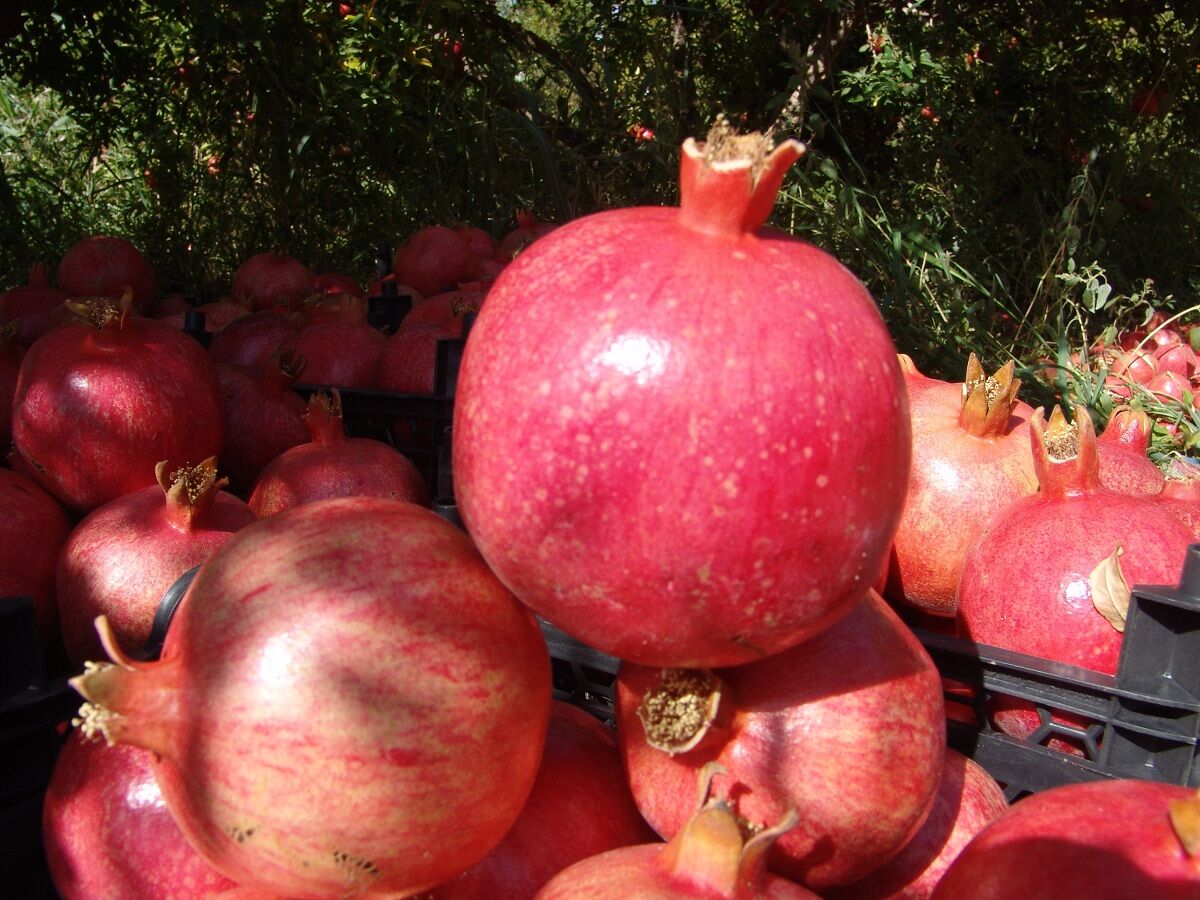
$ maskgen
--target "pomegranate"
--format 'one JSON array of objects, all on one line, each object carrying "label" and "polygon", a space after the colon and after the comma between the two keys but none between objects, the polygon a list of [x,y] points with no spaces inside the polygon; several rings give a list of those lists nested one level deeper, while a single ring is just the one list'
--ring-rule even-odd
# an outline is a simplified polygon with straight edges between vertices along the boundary
[{"label": "pomegranate", "polygon": [[285,343],[284,348],[305,359],[304,380],[309,384],[350,389],[370,388],[374,386],[379,357],[383,349],[385,338],[381,333],[367,325],[334,320],[317,322],[301,328]]},{"label": "pomegranate", "polygon": [[386,339],[379,361],[375,385],[380,390],[392,392],[431,395],[435,392],[436,373],[437,343],[439,339],[458,337],[461,333],[461,322],[457,327],[452,325],[426,324],[404,326]]},{"label": "pomegranate", "polygon": [[934,900],[996,900],[1017,897],[1027,900],[1115,900],[1119,898],[1153,898],[1157,900],[1192,900],[1200,895],[1200,865],[1195,850],[1200,841],[1200,801],[1194,788],[1141,780],[1123,779],[1057,786],[1022,799],[977,835],[946,872],[933,895]]},{"label": "pomegranate", "polygon": [[0,467],[0,558],[0,597],[32,597],[41,645],[47,647],[56,642],[59,634],[57,608],[55,596],[55,569],[57,558],[72,528],[72,524],[66,513],[52,497],[25,475]]},{"label": "pomegranate", "polygon": [[11,443],[12,417],[12,402],[15,395],[17,380],[21,362],[24,355],[24,348],[16,341],[17,329],[17,322],[0,324],[0,447],[7,448]]},{"label": "pomegranate", "polygon": [[1186,380],[1190,379],[1195,375],[1198,365],[1197,354],[1190,344],[1182,342],[1182,337],[1177,335],[1173,342],[1159,345],[1155,353],[1156,362],[1160,373],[1172,373]]},{"label": "pomegranate", "polygon": [[281,315],[276,311],[263,310],[232,321],[215,334],[208,349],[214,362],[242,365],[252,370],[258,370],[268,365],[272,355],[281,349],[300,329],[291,317]]},{"label": "pomegranate", "polygon": [[302,301],[313,292],[314,275],[303,263],[289,255],[271,252],[265,252],[254,255],[242,262],[233,276],[231,292],[234,300],[253,311],[278,307],[297,309]]},{"label": "pomegranate", "polygon": [[106,235],[93,235],[74,244],[61,259],[56,274],[56,281],[61,290],[74,297],[104,296],[118,299],[127,290],[132,292],[133,308],[138,311],[148,310],[156,297],[156,280],[153,270],[141,252],[127,239]]},{"label": "pomegranate", "polygon": [[737,816],[756,826],[778,821],[790,807],[799,812],[799,824],[779,839],[772,853],[770,869],[817,891],[859,879],[894,856],[919,827],[930,808],[942,770],[945,742],[944,708],[940,676],[920,643],[878,595],[872,592],[838,622],[795,648],[752,663],[721,670],[661,669],[623,664],[617,681],[618,735],[634,797],[645,819],[663,836],[675,835],[687,820],[698,773],[710,761],[718,761],[728,772],[718,777]]},{"label": "pomegranate", "polygon": [[368,323],[369,307],[366,296],[340,292],[335,293],[315,293],[305,300],[301,313],[301,318],[305,325],[333,321],[359,325]]},{"label": "pomegranate", "polygon": [[473,226],[459,226],[453,230],[465,240],[473,253],[481,260],[491,259],[495,255],[496,243],[485,229]]},{"label": "pomegranate", "polygon": [[897,855],[862,880],[830,892],[830,900],[927,900],[946,870],[973,837],[1009,807],[1002,788],[979,764],[948,747],[940,782],[929,814],[920,829]]},{"label": "pomegranate", "polygon": [[895,561],[888,574],[894,585],[888,594],[902,597],[913,606],[943,616],[955,615],[955,594],[964,555],[995,514],[1014,499],[1037,491],[1037,481],[1029,448],[1028,423],[1033,409],[1016,398],[1021,382],[1012,377],[1014,365],[1011,361],[992,376],[986,376],[975,354],[970,355],[964,383],[925,386],[910,392],[913,451],[909,488],[894,543]]},{"label": "pomegranate", "polygon": [[[1099,483],[1095,432],[1086,410],[1077,406],[1072,424],[1056,406],[1048,424],[1039,408],[1031,421],[1031,439],[1040,492],[1013,502],[1000,512],[967,554],[958,591],[960,632],[971,640],[1111,674],[1116,672],[1130,584],[1175,584],[1192,536],[1187,528],[1153,500],[1109,491]],[[1035,710],[1023,701],[1015,701],[996,712],[997,725],[1010,734],[1026,737],[1039,725]],[[1070,745],[1055,741],[1054,747],[1071,752]]]},{"label": "pomegranate", "polygon": [[89,510],[117,497],[153,484],[155,464],[165,459],[172,468],[218,454],[222,440],[220,395],[214,366],[201,346],[192,338],[157,321],[130,317],[128,294],[121,304],[103,298],[77,304],[80,320],[56,328],[30,347],[21,366],[13,408],[13,438],[17,453],[39,482],[65,504],[77,510]]},{"label": "pomegranate", "polygon": [[184,314],[197,308],[180,293],[173,293],[157,298],[152,303],[146,314],[152,318],[162,318],[178,314]]},{"label": "pomegranate", "polygon": [[898,363],[902,372],[910,401],[917,394],[930,387],[948,385],[952,383],[926,376],[919,371],[911,357],[906,354],[897,354]]},{"label": "pomegranate", "polygon": [[309,440],[310,434],[304,420],[307,404],[291,387],[303,369],[305,362],[287,351],[274,354],[272,364],[259,373],[241,366],[217,364],[223,402],[225,439],[221,459],[232,490],[240,494],[248,493],[265,467],[283,452]]},{"label": "pomegranate", "polygon": [[528,900],[557,873],[578,861],[612,849],[655,841],[656,837],[639,814],[631,796],[613,732],[589,714],[563,701],[553,702],[544,752],[533,789],[515,825],[491,854],[465,872],[429,893],[435,900]]},{"label": "pomegranate", "polygon": [[25,348],[56,324],[55,315],[70,296],[65,291],[50,287],[45,263],[35,263],[30,269],[27,285],[14,288],[0,295],[0,324],[16,322],[18,326],[16,341]]},{"label": "pomegranate", "polygon": [[223,299],[200,305],[192,310],[182,311],[159,317],[158,321],[177,329],[181,329],[185,326],[187,312],[195,311],[203,316],[204,330],[211,334],[218,332],[231,322],[249,315],[248,309],[240,304],[228,299]]},{"label": "pomegranate", "polygon": [[365,296],[364,291],[355,279],[342,273],[331,272],[318,275],[314,278],[313,287],[314,293],[328,295],[347,294],[360,297]]},{"label": "pomegranate", "polygon": [[60,621],[68,657],[77,666],[102,654],[93,622],[98,615],[106,615],[115,636],[126,648],[141,648],[147,643],[161,598],[180,575],[204,561],[236,531],[256,520],[246,503],[221,490],[228,482],[217,478],[216,459],[210,458],[196,465],[172,470],[163,462],[154,469],[158,485],[116,498],[93,511],[76,526],[58,558],[56,584]]},{"label": "pomegranate", "polygon": [[1100,483],[1107,489],[1121,493],[1141,496],[1156,495],[1163,489],[1164,474],[1147,455],[1154,423],[1144,411],[1125,406],[1114,410],[1103,432],[1097,437],[1096,448],[1098,459]]},{"label": "pomegranate", "polygon": [[701,775],[700,806],[668,844],[652,843],[613,850],[582,860],[557,875],[536,896],[536,900],[623,900],[634,897],[649,900],[673,900],[679,898],[746,900],[763,897],[778,900],[817,898],[809,890],[768,872],[764,863],[773,843],[798,821],[792,810],[778,822],[746,839],[741,823],[726,800],[708,797],[713,778],[720,768],[710,764]]},{"label": "pomegranate", "polygon": [[43,841],[48,866],[59,895],[65,900],[93,900],[97,898],[143,897],[204,898],[236,886],[214,870],[190,847],[166,807],[151,768],[150,753],[133,747],[107,747],[74,731],[64,744],[54,765],[43,807]]},{"label": "pomegranate", "polygon": [[331,396],[319,391],[311,397],[304,418],[311,436],[311,442],[295,446],[276,457],[264,470],[255,484],[248,503],[259,518],[271,516],[291,507],[333,497],[368,496],[428,505],[430,501],[428,488],[416,468],[404,455],[387,444],[372,439],[347,437],[344,430],[340,395],[335,389]]},{"label": "pomegranate", "polygon": [[467,282],[474,278],[480,259],[473,250],[470,240],[451,229],[441,225],[431,225],[418,230],[397,248],[393,262],[393,271],[396,281],[410,285],[422,295],[427,297],[455,289],[460,282]]},{"label": "pomegranate", "polygon": [[503,262],[511,261],[530,246],[533,242],[558,228],[559,224],[539,220],[533,212],[528,210],[518,210],[515,215],[517,226],[504,237],[497,246],[494,257]]},{"label": "pomegranate", "polygon": [[773,230],[760,230],[787,169],[804,147],[755,135],[738,136],[722,121],[705,143],[685,142],[681,166],[682,207],[617,209],[574,220],[525,249],[493,285],[465,349],[454,412],[453,455],[458,506],[473,537],[501,580],[536,611],[581,641],[631,662],[682,667],[737,665],[787,649],[831,624],[861,599],[882,568],[900,512],[908,477],[910,441],[906,394],[893,345],[874,304],[861,283],[828,253]]},{"label": "pomegranate", "polygon": [[1200,463],[1192,459],[1184,457],[1175,457],[1168,466],[1162,491],[1155,499],[1191,530],[1194,539],[1200,542]]},{"label": "pomegranate", "polygon": [[401,322],[400,329],[427,324],[449,326],[456,326],[457,333],[461,333],[463,318],[465,314],[478,311],[481,307],[485,296],[484,292],[460,290],[435,295],[417,303],[413,307]]},{"label": "pomegranate", "polygon": [[94,664],[71,682],[88,701],[81,710],[84,732],[152,751],[154,773],[169,809],[190,843],[221,873],[248,887],[291,898],[408,894],[439,884],[485,857],[514,823],[533,785],[546,733],[550,698],[550,664],[536,620],[498,583],[463,531],[415,505],[355,496],[306,505],[241,530],[203,565],[174,618],[159,661],[139,664],[123,656],[105,620],[98,621],[112,664]]}]

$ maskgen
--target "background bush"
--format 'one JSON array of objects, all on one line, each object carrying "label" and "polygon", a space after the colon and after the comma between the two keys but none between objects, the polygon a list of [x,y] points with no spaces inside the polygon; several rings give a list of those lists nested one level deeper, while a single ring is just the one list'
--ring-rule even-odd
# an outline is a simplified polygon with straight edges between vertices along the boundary
[{"label": "background bush", "polygon": [[[1196,196],[1200,183],[1200,41],[1196,4],[1048,2],[1009,3],[665,0],[456,0],[449,2],[283,0],[30,2],[0,24],[0,284],[16,284],[33,259],[55,260],[80,235],[100,231],[128,236],[147,253],[165,286],[205,300],[225,290],[238,261],[267,248],[293,253],[316,268],[369,277],[377,248],[430,223],[481,225],[500,236],[521,207],[557,221],[618,205],[673,202],[679,143],[723,113],[744,127],[800,134],[810,149],[787,183],[775,222],[833,251],[869,284],[901,348],[932,374],[959,378],[967,352],[979,351],[991,369],[1011,355],[1027,367],[1085,345],[1107,324],[1145,319],[1152,305],[1181,311],[1194,305],[1200,273]],[[630,133],[637,124],[653,131],[653,141]]]}]

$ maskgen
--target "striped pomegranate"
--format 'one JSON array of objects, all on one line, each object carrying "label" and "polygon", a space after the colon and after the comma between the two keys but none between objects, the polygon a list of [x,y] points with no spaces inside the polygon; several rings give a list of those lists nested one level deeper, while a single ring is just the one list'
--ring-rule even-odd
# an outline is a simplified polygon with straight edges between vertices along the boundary
[{"label": "striped pomegranate", "polygon": [[407,896],[448,879],[486,856],[515,822],[534,781],[545,738],[550,702],[550,663],[537,622],[495,578],[463,532],[416,505],[358,497],[310,504],[254,524],[237,533],[201,567],[173,620],[159,661],[139,664],[123,655],[104,619],[98,621],[112,662],[92,665],[71,683],[88,699],[80,714],[87,733],[152,751],[155,777],[172,815],[193,847],[218,871],[249,889],[289,898]]}]

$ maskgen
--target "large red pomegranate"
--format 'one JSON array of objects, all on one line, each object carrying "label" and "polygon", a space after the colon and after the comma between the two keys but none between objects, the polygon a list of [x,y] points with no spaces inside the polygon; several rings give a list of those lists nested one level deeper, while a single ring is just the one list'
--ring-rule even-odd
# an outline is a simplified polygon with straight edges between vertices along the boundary
[{"label": "large red pomegranate", "polygon": [[275,353],[272,363],[259,372],[242,366],[218,364],[217,371],[222,393],[225,437],[221,457],[222,469],[228,477],[232,490],[243,495],[248,493],[266,466],[285,451],[309,440],[310,433],[304,419],[308,406],[291,387],[303,370],[304,362],[287,351]]},{"label": "large red pomegranate", "polygon": [[14,288],[0,295],[0,324],[14,322],[18,324],[16,339],[20,345],[27,347],[54,325],[55,315],[70,296],[67,292],[50,287],[48,274],[44,263],[35,263],[30,270],[27,285]]},{"label": "large red pomegranate", "polygon": [[271,252],[264,252],[251,256],[240,264],[233,277],[231,291],[234,300],[252,310],[259,310],[277,307],[296,309],[314,291],[314,275],[303,263],[289,255]]},{"label": "large red pomegranate", "polygon": [[101,296],[120,298],[126,290],[131,290],[134,308],[139,311],[148,310],[155,299],[157,290],[154,271],[140,251],[127,239],[105,235],[93,235],[74,244],[61,259],[55,276],[58,287],[72,296],[80,297]]},{"label": "large red pomegranate", "polygon": [[804,150],[795,140],[777,145],[759,135],[736,136],[722,124],[703,143],[685,142],[681,166],[681,208],[638,207],[594,214],[560,227],[525,250],[493,284],[465,350],[455,405],[453,453],[456,496],[467,527],[501,580],[536,611],[582,641],[624,659],[651,665],[732,666],[784,650],[828,626],[860,600],[881,569],[900,513],[908,477],[910,441],[906,394],[893,345],[874,304],[860,282],[834,258],[808,243],[762,227],[787,169]]},{"label": "large red pomegranate", "polygon": [[481,308],[485,295],[484,291],[472,290],[461,290],[448,292],[429,297],[415,304],[401,322],[400,329],[426,324],[453,326],[461,333],[463,318],[467,313],[476,312]]},{"label": "large red pomegranate", "polygon": [[293,318],[276,309],[256,312],[230,322],[214,335],[208,349],[214,362],[242,365],[252,370],[258,370],[268,365],[272,355],[279,351],[298,331],[300,326]]},{"label": "large red pomegranate", "polygon": [[930,808],[941,775],[945,745],[945,720],[940,676],[923,647],[881,598],[872,591],[846,617],[797,647],[755,662],[721,670],[671,670],[623,664],[618,677],[618,735],[635,800],[649,823],[663,837],[676,834],[688,818],[701,768],[715,760],[727,771],[716,778],[738,816],[757,827],[779,821],[790,808],[799,814],[799,824],[781,837],[772,852],[771,869],[817,891],[856,880],[893,857],[916,831]]},{"label": "large red pomegranate", "polygon": [[393,261],[393,272],[396,282],[412,286],[425,297],[456,289],[457,284],[474,280],[480,259],[473,250],[470,239],[445,226],[431,225],[419,229],[397,247]]},{"label": "large red pomegranate", "polygon": [[57,607],[55,597],[55,569],[58,556],[72,528],[72,523],[58,502],[30,479],[12,470],[0,468],[0,547],[0,597],[32,597],[41,644],[46,647],[56,641],[59,633]]},{"label": "large red pomegranate", "polygon": [[13,441],[24,466],[58,499],[77,510],[89,510],[117,497],[153,484],[155,465],[165,459],[172,468],[206,459],[220,452],[222,437],[220,394],[214,366],[202,347],[188,335],[152,320],[131,317],[127,300],[121,305],[103,298],[79,304],[80,319],[52,330],[27,351],[21,367],[13,409]]},{"label": "large red pomegranate", "polygon": [[613,731],[584,711],[563,701],[553,702],[545,746],[534,787],[515,825],[487,858],[429,893],[435,900],[530,900],[551,877],[575,862],[615,848],[653,842],[656,836],[639,814],[631,796]]},{"label": "large red pomegranate", "polygon": [[24,348],[16,341],[17,323],[0,323],[0,450],[9,447],[11,443],[12,404],[15,394],[20,365],[24,355]]},{"label": "large red pomegranate", "polygon": [[1009,807],[1001,786],[976,762],[948,747],[942,775],[930,812],[921,827],[898,854],[863,879],[829,892],[829,897],[838,900],[927,900],[945,872],[973,837]]},{"label": "large red pomegranate", "polygon": [[1200,895],[1200,859],[1195,852],[1200,841],[1200,801],[1194,788],[1141,780],[1121,779],[1060,786],[1031,795],[1017,803],[975,837],[946,872],[933,896],[935,900],[1133,900],[1138,897],[1159,900],[1193,900]]},{"label": "large red pomegranate", "polygon": [[191,844],[219,871],[243,885],[285,897],[404,896],[443,882],[486,856],[514,823],[533,785],[545,738],[550,702],[550,664],[537,622],[494,577],[465,534],[427,509],[357,496],[307,505],[242,529],[203,565],[174,618],[159,662],[137,663],[125,658],[102,623],[106,647],[115,663],[95,665],[72,682],[88,700],[81,712],[87,732],[153,751],[155,776],[170,810]]},{"label": "large red pomegranate", "polygon": [[286,450],[268,464],[256,481],[248,503],[259,518],[270,516],[295,506],[333,497],[368,496],[427,505],[430,501],[428,488],[418,470],[406,456],[386,443],[368,438],[351,438],[346,436],[339,393],[335,389],[331,396],[319,391],[311,397],[304,418],[312,440]]},{"label": "large red pomegranate", "polygon": [[1100,483],[1109,490],[1141,496],[1155,496],[1163,489],[1164,473],[1147,455],[1154,423],[1145,411],[1128,407],[1118,407],[1111,415],[1102,433],[1097,436],[1097,451]]},{"label": "large red pomegranate", "polygon": [[288,339],[283,348],[305,359],[304,380],[308,384],[349,389],[373,388],[379,357],[386,341],[382,333],[366,324],[334,320],[325,320],[304,326]]},{"label": "large red pomegranate", "polygon": [[769,827],[748,832],[726,799],[710,796],[714,777],[721,769],[712,763],[701,772],[699,809],[695,807],[684,825],[670,841],[616,849],[582,860],[560,873],[536,895],[536,900],[674,900],[681,897],[702,900],[803,900],[817,896],[799,885],[767,872],[765,862],[774,842],[796,824],[797,816],[793,810]]},{"label": "large red pomegranate", "polygon": [[[913,450],[911,475],[903,513],[894,541],[895,558],[889,572],[892,596],[902,596],[912,605],[938,615],[954,616],[955,595],[964,555],[993,516],[1011,501],[1036,491],[1037,481],[1029,448],[1028,423],[1033,409],[1016,398],[1021,382],[1012,377],[1014,365],[1011,361],[992,376],[986,376],[975,354],[970,355],[964,382],[920,387],[910,393]],[[908,376],[910,385],[920,376]]]},{"label": "large red pomegranate", "polygon": [[228,483],[217,477],[216,460],[211,458],[196,465],[172,470],[161,462],[154,471],[159,484],[112,500],[93,511],[73,530],[60,555],[57,566],[56,587],[63,638],[70,660],[78,666],[103,654],[94,625],[97,615],[105,615],[123,648],[139,649],[147,642],[161,598],[180,575],[204,561],[236,531],[256,520],[246,503],[221,489]]},{"label": "large red pomegranate", "polygon": [[375,385],[380,390],[400,393],[433,394],[436,386],[437,345],[440,339],[455,338],[461,334],[461,323],[456,325],[426,324],[404,326],[385,340],[383,350],[379,357]]},{"label": "large red pomegranate", "polygon": [[[1056,406],[1048,424],[1039,408],[1031,421],[1031,442],[1040,486],[1038,493],[1016,500],[999,513],[966,555],[958,591],[960,632],[971,640],[1111,674],[1116,673],[1124,625],[1122,603],[1127,605],[1129,584],[1176,584],[1192,536],[1190,530],[1152,500],[1106,490],[1099,482],[1095,435],[1090,416],[1079,406],[1071,424]],[[1007,732],[1025,737],[1038,726],[1038,716],[1027,703],[996,713],[997,722]],[[1114,581],[1125,586],[1114,591]]]},{"label": "large red pomegranate", "polygon": [[236,885],[215,871],[190,846],[169,813],[153,774],[149,752],[126,746],[108,748],[76,731],[67,739],[56,760],[43,805],[43,841],[48,867],[58,893],[63,900],[95,900],[99,898],[171,897],[180,900],[205,899]]}]

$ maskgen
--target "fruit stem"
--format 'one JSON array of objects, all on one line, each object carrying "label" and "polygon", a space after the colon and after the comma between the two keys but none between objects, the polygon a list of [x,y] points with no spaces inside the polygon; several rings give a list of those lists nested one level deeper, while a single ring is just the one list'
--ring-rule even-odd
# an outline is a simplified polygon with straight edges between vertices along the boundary
[{"label": "fruit stem", "polygon": [[195,466],[184,465],[172,471],[168,460],[160,461],[156,466],[156,478],[166,495],[167,520],[180,531],[191,531],[197,529],[210,514],[218,492],[228,484],[228,478],[217,478],[216,457],[210,457]]}]

